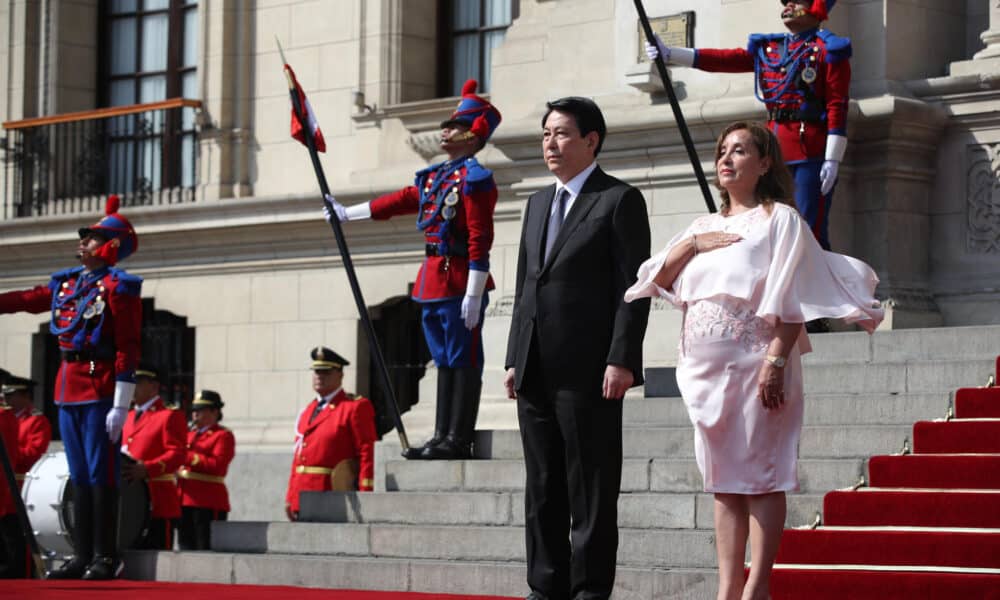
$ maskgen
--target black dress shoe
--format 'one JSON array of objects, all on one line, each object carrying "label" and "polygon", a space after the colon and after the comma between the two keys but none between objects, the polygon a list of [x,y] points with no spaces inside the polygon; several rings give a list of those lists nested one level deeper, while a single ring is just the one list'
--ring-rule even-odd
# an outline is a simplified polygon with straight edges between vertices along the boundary
[{"label": "black dress shoe", "polygon": [[473,458],[471,443],[464,443],[456,441],[449,437],[436,446],[427,448],[422,454],[421,457],[426,460],[467,460]]},{"label": "black dress shoe", "polygon": [[402,453],[403,457],[409,460],[428,460],[424,454],[431,448],[441,443],[442,439],[433,437],[423,445],[418,447],[411,447]]},{"label": "black dress shoe", "polygon": [[117,577],[122,567],[120,562],[111,557],[105,556],[97,556],[87,568],[82,577],[85,580],[109,580]]},{"label": "black dress shoe", "polygon": [[549,600],[545,595],[532,591],[524,600]]},{"label": "black dress shoe", "polygon": [[89,564],[89,560],[84,558],[74,558],[63,565],[58,569],[51,570],[46,575],[46,579],[61,580],[77,580],[82,578]]}]

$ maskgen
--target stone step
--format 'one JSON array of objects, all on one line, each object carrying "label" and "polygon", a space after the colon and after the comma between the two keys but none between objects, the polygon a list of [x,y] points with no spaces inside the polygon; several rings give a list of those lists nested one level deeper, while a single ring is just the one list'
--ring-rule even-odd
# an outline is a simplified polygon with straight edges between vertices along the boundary
[{"label": "stone step", "polygon": [[[500,492],[523,491],[525,474],[523,461],[518,459],[453,461],[412,461],[396,459],[385,462],[386,491],[418,492],[458,491],[465,492]],[[652,459],[624,459],[621,490],[627,493],[640,492],[693,493],[702,491],[703,485],[701,476],[693,459],[656,458]],[[820,493],[855,484],[865,468],[865,458],[845,459],[804,459],[799,461],[800,489],[807,493]]]},{"label": "stone step", "polygon": [[804,375],[804,385],[806,393],[919,393],[951,393],[959,387],[982,385],[995,367],[995,357],[991,359],[920,361],[902,363],[844,364],[818,365],[814,368],[809,368]]},{"label": "stone step", "polygon": [[995,359],[1000,352],[1000,326],[985,326],[903,329],[880,331],[871,336],[862,332],[820,334],[809,336],[814,351],[803,357],[806,363],[856,362],[895,363],[913,361],[925,361],[944,358],[949,360],[962,359]]},{"label": "stone step", "polygon": [[[375,590],[445,594],[489,595],[523,597],[529,592],[525,581],[526,569],[524,562],[449,561],[420,559],[364,558],[278,554],[242,554],[211,552],[171,552],[133,551],[125,554],[125,579],[258,585],[281,585],[336,589]],[[714,570],[705,568],[676,569],[641,568],[618,566],[613,597],[631,600],[701,600],[716,596],[716,576]]]},{"label": "stone step", "polygon": [[[263,548],[266,553],[342,556],[474,561],[525,561],[524,528],[517,526],[463,526],[333,523],[245,522],[228,521],[213,524],[212,549],[216,552],[257,552]],[[691,568],[714,564],[715,554],[712,531],[707,530],[685,529],[638,529],[621,527],[619,531],[618,565],[628,566],[671,568]]]},{"label": "stone step", "polygon": [[[807,394],[805,398],[805,410],[804,421],[806,425],[907,424],[922,420],[944,417],[948,408],[949,394],[938,392],[895,394],[888,393],[866,394]],[[665,398],[639,398],[632,400],[627,399],[624,404],[623,418],[626,426],[688,426],[690,422],[682,397]]]},{"label": "stone step", "polygon": [[[803,427],[800,443],[800,457],[818,458],[861,457],[876,454],[890,453],[899,449],[904,438],[910,436],[912,424],[904,425],[858,425],[849,427],[809,425]],[[692,427],[626,427],[623,432],[623,450],[625,458],[661,458],[694,457],[694,436]],[[523,454],[520,432],[515,430],[476,431],[475,456],[481,459],[498,459],[521,458]]]},{"label": "stone step", "polygon": [[[978,358],[963,360],[941,360],[894,362],[860,362],[808,363],[804,368],[804,390],[807,396],[814,394],[863,394],[952,393],[956,388],[982,385],[995,369],[995,356],[991,358]],[[646,372],[647,388],[654,389],[667,386],[662,380],[675,378],[674,370],[667,368],[648,368]]]},{"label": "stone step", "polygon": [[[431,493],[409,492],[362,493],[352,492],[309,492],[302,494],[300,520],[306,522],[468,526],[524,526],[524,494],[519,492],[441,492]],[[713,529],[713,495],[703,493],[624,493],[619,497],[618,522],[622,528],[649,529]],[[795,527],[810,523],[822,504],[822,494],[789,494],[786,526]]]}]

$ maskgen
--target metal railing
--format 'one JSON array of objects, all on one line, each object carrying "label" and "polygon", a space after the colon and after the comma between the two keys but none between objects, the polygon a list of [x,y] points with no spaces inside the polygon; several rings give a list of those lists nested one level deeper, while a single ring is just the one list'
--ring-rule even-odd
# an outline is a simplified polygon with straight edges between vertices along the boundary
[{"label": "metal railing", "polygon": [[5,161],[3,219],[86,212],[103,209],[106,196],[113,193],[120,194],[122,206],[154,205],[193,202],[198,181],[198,153],[196,112],[201,106],[201,101],[177,98],[159,102],[50,116],[2,123],[6,134],[0,141]]}]

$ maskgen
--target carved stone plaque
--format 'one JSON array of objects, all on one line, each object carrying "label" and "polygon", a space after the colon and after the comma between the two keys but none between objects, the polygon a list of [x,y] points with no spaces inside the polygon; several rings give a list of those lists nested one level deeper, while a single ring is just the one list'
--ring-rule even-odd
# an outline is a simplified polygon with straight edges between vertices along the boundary
[{"label": "carved stone plaque", "polygon": [[967,199],[967,251],[975,253],[1000,253],[1000,143],[990,145],[970,146],[968,156]]},{"label": "carved stone plaque", "polygon": [[[653,18],[648,19],[653,32],[660,37],[666,46],[693,47],[693,32],[695,19],[693,11],[687,11],[679,14]],[[645,51],[646,38],[641,23],[637,22],[638,34],[637,62],[648,61]]]}]

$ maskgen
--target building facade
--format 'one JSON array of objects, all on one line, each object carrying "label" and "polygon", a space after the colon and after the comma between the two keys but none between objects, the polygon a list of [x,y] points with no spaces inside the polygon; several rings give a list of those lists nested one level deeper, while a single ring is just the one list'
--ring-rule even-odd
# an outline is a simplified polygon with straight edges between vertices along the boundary
[{"label": "building facade", "polygon": [[[348,206],[411,183],[414,172],[437,160],[437,124],[452,111],[463,79],[476,76],[504,119],[479,160],[494,172],[500,188],[491,271],[497,283],[484,324],[487,364],[479,427],[516,428],[514,406],[503,398],[501,379],[522,213],[526,196],[552,180],[540,157],[540,122],[546,100],[567,95],[592,96],[604,109],[610,131],[599,161],[606,170],[644,190],[656,249],[706,209],[654,68],[645,58],[634,4],[624,0],[14,0],[0,7],[0,73],[5,172],[0,241],[0,291],[46,283],[49,272],[72,265],[78,227],[99,217],[105,193],[117,192],[140,237],[139,251],[121,266],[144,277],[143,296],[151,328],[143,348],[178,373],[173,392],[180,401],[194,388],[216,389],[226,401],[225,417],[243,451],[290,453],[293,418],[311,398],[308,349],[326,344],[351,360],[345,387],[377,396],[364,335],[330,228],[323,220],[317,183],[306,150],[289,136],[289,100],[276,38],[309,97],[328,144],[322,162],[333,193]],[[884,328],[1000,324],[1000,3],[984,0],[840,0],[825,27],[853,40],[849,143],[830,219],[834,250],[862,258],[875,268],[881,280],[878,292],[889,308]],[[425,250],[413,219],[350,223],[344,228],[366,301],[406,405],[424,399],[404,416],[413,442],[424,438],[433,417],[434,373],[419,342],[408,293]],[[670,71],[705,172],[711,180],[714,137],[731,120],[765,118],[749,74],[723,76],[674,67]],[[649,17],[684,16],[696,47],[743,47],[750,32],[782,31],[777,0],[648,0]],[[53,354],[46,350],[45,315],[0,316],[0,366],[49,381]],[[674,364],[680,314],[655,304],[645,344],[650,366]]]}]

